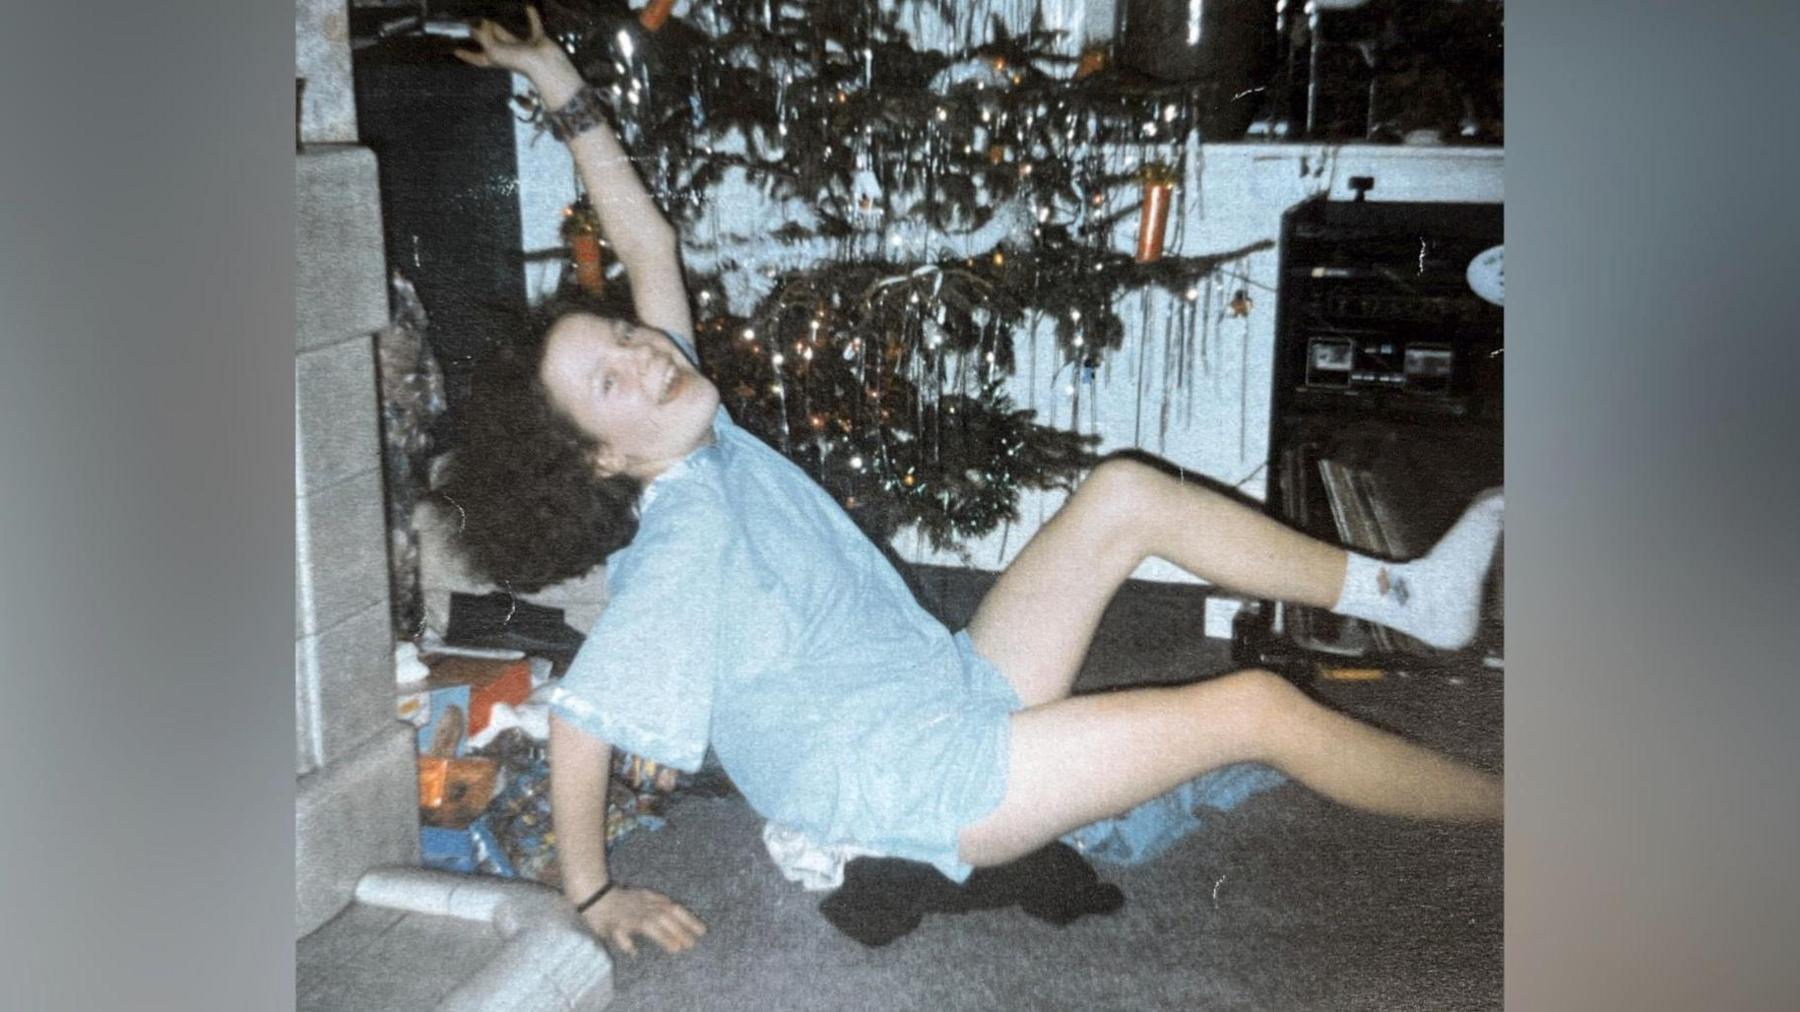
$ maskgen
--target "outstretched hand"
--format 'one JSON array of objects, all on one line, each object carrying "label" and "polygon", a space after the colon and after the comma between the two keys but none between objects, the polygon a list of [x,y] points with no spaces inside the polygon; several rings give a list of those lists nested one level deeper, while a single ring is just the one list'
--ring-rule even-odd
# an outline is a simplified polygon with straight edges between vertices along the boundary
[{"label": "outstretched hand", "polygon": [[569,62],[566,53],[545,34],[539,14],[535,7],[526,6],[529,29],[527,36],[521,39],[499,24],[487,19],[476,22],[471,29],[471,38],[480,46],[478,50],[459,49],[454,52],[457,57],[474,66],[500,68],[535,78],[545,70]]},{"label": "outstretched hand", "polygon": [[706,931],[704,924],[683,906],[652,890],[620,886],[582,915],[589,928],[608,945],[630,956],[636,956],[636,937],[642,937],[654,942],[672,954],[691,949]]}]

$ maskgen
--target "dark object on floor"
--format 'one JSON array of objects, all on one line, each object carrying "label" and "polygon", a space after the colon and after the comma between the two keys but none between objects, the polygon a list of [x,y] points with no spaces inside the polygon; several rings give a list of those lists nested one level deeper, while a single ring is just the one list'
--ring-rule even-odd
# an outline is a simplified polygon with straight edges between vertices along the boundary
[{"label": "dark object on floor", "polygon": [[931,865],[895,858],[856,858],[846,865],[844,884],[818,907],[832,925],[868,947],[882,946],[914,930],[926,913],[960,913],[1018,905],[1029,915],[1062,927],[1085,915],[1111,913],[1123,907],[1124,896],[1116,886],[1101,882],[1090,864],[1075,850],[1057,841],[1009,864],[976,870],[965,884],[958,886]]},{"label": "dark object on floor", "polygon": [[444,635],[445,642],[451,645],[516,649],[552,659],[571,659],[586,637],[565,623],[563,610],[533,604],[504,592],[497,591],[484,595],[473,595],[456,592],[451,593],[448,626]]}]

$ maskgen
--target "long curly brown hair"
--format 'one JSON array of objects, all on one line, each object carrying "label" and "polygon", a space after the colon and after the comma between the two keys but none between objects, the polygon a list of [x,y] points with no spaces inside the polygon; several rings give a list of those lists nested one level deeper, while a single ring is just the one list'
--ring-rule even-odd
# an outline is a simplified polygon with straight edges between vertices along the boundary
[{"label": "long curly brown hair", "polygon": [[550,325],[572,312],[593,312],[598,307],[560,300],[533,311],[523,340],[503,344],[475,372],[468,395],[456,413],[458,439],[435,489],[457,520],[456,543],[475,574],[512,590],[531,592],[585,574],[635,537],[641,481],[624,475],[601,477],[593,466],[599,443],[553,406],[538,374]]}]

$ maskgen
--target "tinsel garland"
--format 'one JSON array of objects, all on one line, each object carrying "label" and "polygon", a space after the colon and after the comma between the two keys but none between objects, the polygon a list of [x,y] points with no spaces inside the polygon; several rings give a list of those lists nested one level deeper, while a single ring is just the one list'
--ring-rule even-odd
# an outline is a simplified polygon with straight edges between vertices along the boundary
[{"label": "tinsel garland", "polygon": [[[940,551],[1014,520],[1020,489],[1066,486],[1093,462],[1093,439],[1038,424],[1000,391],[1015,365],[1013,335],[1034,317],[1052,320],[1064,359],[1090,368],[1124,339],[1114,295],[1124,283],[1186,292],[1225,263],[1271,245],[1267,242],[1214,257],[1172,257],[1140,265],[1127,253],[1095,253],[1053,230],[1036,249],[916,265],[846,262],[785,274],[749,317],[716,312],[697,323],[697,339],[734,417],[798,462],[844,503],[871,534],[885,539],[905,524],[914,526]],[[703,281],[701,304],[716,306]]]},{"label": "tinsel garland", "polygon": [[[1037,424],[1032,411],[1016,409],[994,378],[978,383],[967,393],[945,390],[945,359],[892,344],[874,345],[853,339],[840,350],[821,341],[822,352],[807,353],[814,345],[758,335],[739,318],[719,317],[698,324],[702,354],[711,361],[725,401],[741,423],[766,437],[816,478],[872,537],[883,541],[904,526],[915,526],[935,548],[956,550],[966,540],[1018,519],[1017,502],[1020,489],[1066,487],[1093,463],[1093,438]],[[743,354],[734,344],[789,350]]]},{"label": "tinsel garland", "polygon": [[611,96],[628,149],[672,214],[690,220],[727,172],[743,168],[774,196],[809,202],[821,218],[820,234],[851,234],[874,218],[909,218],[943,229],[979,228],[995,210],[1021,200],[1039,208],[1082,209],[1108,187],[1135,180],[1133,170],[1109,171],[1098,151],[1146,145],[1177,145],[1194,123],[1191,87],[1135,82],[1108,70],[1075,81],[1050,69],[1073,70],[1080,60],[1050,50],[1058,35],[1040,27],[1015,35],[996,22],[987,42],[958,53],[913,50],[896,23],[898,15],[866,3],[726,1],[708,5],[716,36],[673,19],[658,33],[645,33],[621,3],[547,3],[545,20],[570,49],[581,72]]},{"label": "tinsel garland", "polygon": [[[986,43],[956,54],[914,50],[891,12],[861,3],[726,0],[704,6],[705,30],[673,17],[649,33],[623,3],[549,1],[544,18],[588,80],[610,94],[623,141],[669,215],[691,227],[726,174],[738,169],[772,197],[797,200],[812,213],[760,240],[807,253],[770,272],[769,286],[748,312],[723,296],[719,278],[692,278],[700,311],[695,338],[733,416],[813,474],[877,540],[914,525],[936,549],[953,549],[1016,518],[1021,489],[1069,486],[1094,462],[1095,439],[1040,424],[1001,391],[1015,364],[1014,335],[1050,320],[1063,361],[1090,373],[1125,336],[1115,305],[1124,290],[1156,288],[1193,298],[1198,284],[1225,263],[1269,244],[1207,257],[1166,256],[1148,264],[1110,249],[1109,230],[1138,212],[1107,203],[1112,189],[1138,190],[1136,165],[1117,165],[1121,151],[1168,163],[1182,160],[1195,117],[1190,93],[1178,86],[1134,86],[1109,69],[1070,78],[1078,59],[1051,51],[1057,36],[1038,25],[1014,36],[996,22]],[[719,272],[735,269],[729,256],[714,258]]]}]

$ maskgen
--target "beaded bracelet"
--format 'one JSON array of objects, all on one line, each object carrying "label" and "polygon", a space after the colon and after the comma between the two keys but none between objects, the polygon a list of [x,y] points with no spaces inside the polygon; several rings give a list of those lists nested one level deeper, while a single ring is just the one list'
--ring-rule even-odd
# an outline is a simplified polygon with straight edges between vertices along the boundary
[{"label": "beaded bracelet", "polygon": [[560,142],[565,142],[582,133],[606,122],[605,106],[598,89],[588,85],[579,91],[559,109],[545,112],[544,122],[551,135]]}]

